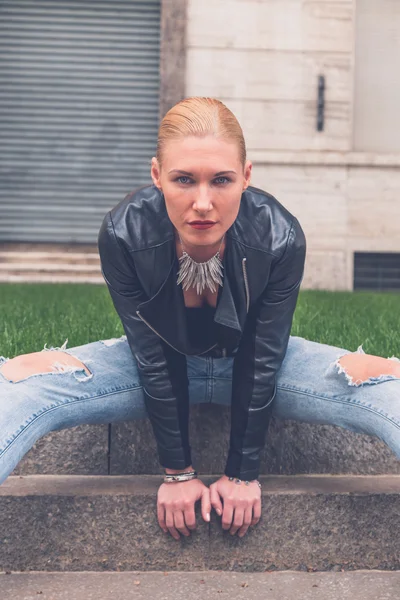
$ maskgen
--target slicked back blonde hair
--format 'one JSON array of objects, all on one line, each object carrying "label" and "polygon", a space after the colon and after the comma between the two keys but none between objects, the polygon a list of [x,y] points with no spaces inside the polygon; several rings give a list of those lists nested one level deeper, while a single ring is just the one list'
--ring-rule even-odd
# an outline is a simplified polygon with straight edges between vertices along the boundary
[{"label": "slicked back blonde hair", "polygon": [[159,127],[156,157],[161,167],[167,141],[183,138],[187,136],[202,136],[210,135],[223,140],[236,143],[238,147],[240,159],[244,168],[246,160],[246,147],[242,129],[234,114],[220,101],[214,98],[204,97],[188,97],[175,104],[164,116]]}]

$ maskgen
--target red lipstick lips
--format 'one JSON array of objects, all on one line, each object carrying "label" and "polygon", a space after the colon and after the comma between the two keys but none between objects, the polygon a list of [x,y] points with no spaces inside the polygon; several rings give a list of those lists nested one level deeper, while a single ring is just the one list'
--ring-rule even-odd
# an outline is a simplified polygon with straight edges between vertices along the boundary
[{"label": "red lipstick lips", "polygon": [[189,225],[197,229],[206,229],[210,228],[215,225],[215,222],[206,220],[203,221],[199,220],[197,221],[195,221],[189,222]]}]

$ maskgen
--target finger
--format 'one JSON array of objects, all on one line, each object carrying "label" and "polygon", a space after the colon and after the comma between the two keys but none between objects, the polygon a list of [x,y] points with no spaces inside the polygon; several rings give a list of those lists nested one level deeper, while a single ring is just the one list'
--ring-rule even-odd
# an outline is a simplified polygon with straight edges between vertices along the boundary
[{"label": "finger", "polygon": [[174,525],[177,530],[181,533],[186,536],[190,536],[190,532],[186,526],[184,519],[183,511],[181,510],[176,510],[174,513]]},{"label": "finger", "polygon": [[222,503],[216,486],[211,485],[210,488],[210,498],[212,507],[216,510],[217,514],[220,516],[222,515],[223,509]]},{"label": "finger", "polygon": [[168,529],[166,525],[165,518],[165,507],[163,506],[159,503],[157,503],[157,513],[158,521],[160,526],[166,534],[168,531]]},{"label": "finger", "polygon": [[259,521],[261,517],[261,508],[262,502],[261,504],[261,499],[257,499],[254,505],[253,506],[253,516],[251,524],[252,526],[256,525]]},{"label": "finger", "polygon": [[167,509],[166,512],[166,525],[170,533],[174,539],[180,540],[180,536],[174,525],[174,516],[172,511]]},{"label": "finger", "polygon": [[188,529],[191,530],[195,530],[196,528],[196,519],[195,514],[194,503],[192,506],[184,511],[184,517],[185,523]]},{"label": "finger", "polygon": [[208,487],[204,487],[201,498],[201,508],[203,519],[207,522],[211,521],[210,520],[211,505],[210,498],[210,491]]},{"label": "finger", "polygon": [[221,522],[223,530],[224,529],[225,530],[229,529],[232,523],[233,513],[233,506],[230,501],[225,501],[224,504],[222,518]]},{"label": "finger", "polygon": [[244,514],[244,509],[240,507],[236,507],[235,509],[233,522],[231,527],[229,531],[233,536],[243,524]]},{"label": "finger", "polygon": [[243,537],[247,532],[250,525],[252,521],[253,507],[251,504],[245,511],[244,514],[243,524],[238,531],[238,535],[239,537]]}]

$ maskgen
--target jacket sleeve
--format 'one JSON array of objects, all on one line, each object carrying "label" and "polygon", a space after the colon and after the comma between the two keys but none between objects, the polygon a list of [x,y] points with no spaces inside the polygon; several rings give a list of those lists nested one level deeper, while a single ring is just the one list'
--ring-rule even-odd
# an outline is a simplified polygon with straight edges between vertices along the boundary
[{"label": "jacket sleeve", "polygon": [[246,480],[258,479],[260,462],[260,454],[265,445],[265,439],[272,411],[272,406],[276,393],[276,376],[285,356],[289,340],[292,322],[303,274],[306,251],[306,240],[298,219],[294,218],[288,236],[285,251],[272,268],[268,282],[261,296],[249,310],[241,340],[233,363],[230,443],[225,471],[226,475]]},{"label": "jacket sleeve", "polygon": [[145,403],[156,440],[160,464],[165,468],[182,469],[191,465],[191,449],[189,443],[189,401],[186,357],[169,346],[140,319],[136,313],[138,305],[148,299],[141,286],[136,272],[133,259],[117,238],[110,211],[103,220],[98,237],[98,246],[102,272],[114,305],[122,323],[128,343],[137,364],[140,382],[143,388]]}]

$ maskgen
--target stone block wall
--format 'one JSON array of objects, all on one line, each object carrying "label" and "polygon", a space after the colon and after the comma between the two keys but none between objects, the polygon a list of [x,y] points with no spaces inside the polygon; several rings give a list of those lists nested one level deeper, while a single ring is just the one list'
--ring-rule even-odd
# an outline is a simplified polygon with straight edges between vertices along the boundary
[{"label": "stone block wall", "polygon": [[[365,19],[359,21],[355,0],[223,0],[219,2],[188,0],[187,9],[185,96],[201,95],[220,98],[234,113],[243,127],[249,158],[253,163],[253,184],[270,192],[300,220],[308,241],[308,251],[303,288],[353,290],[353,252],[400,252],[400,142],[397,154],[389,153],[354,150],[354,116],[357,112],[355,83],[361,58],[355,54],[356,34]],[[325,75],[325,118],[323,131],[316,131],[318,75]],[[391,20],[390,5],[386,2],[387,20]]]}]

